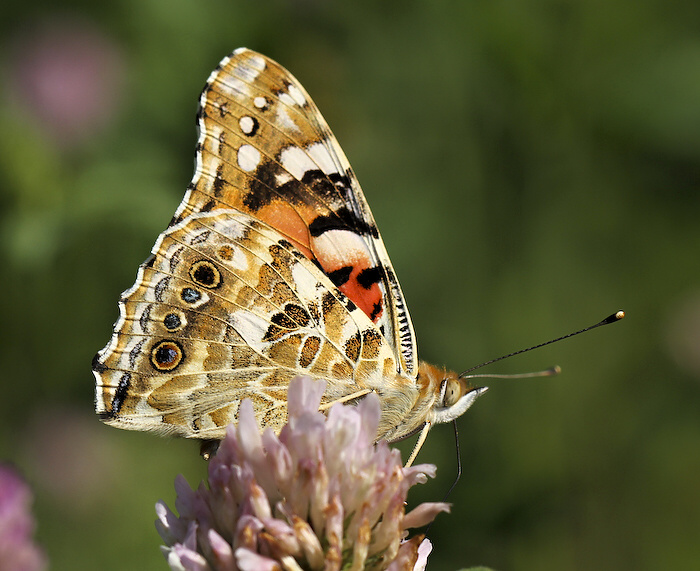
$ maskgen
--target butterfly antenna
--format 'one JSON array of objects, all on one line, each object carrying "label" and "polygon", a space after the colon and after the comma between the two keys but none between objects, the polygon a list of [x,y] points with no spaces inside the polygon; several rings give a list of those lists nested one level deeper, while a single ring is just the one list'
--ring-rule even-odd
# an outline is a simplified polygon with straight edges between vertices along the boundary
[{"label": "butterfly antenna", "polygon": [[[457,466],[457,473],[454,481],[443,497],[442,502],[446,502],[461,478],[462,472],[462,464],[458,430],[456,419],[451,422],[452,423],[454,431]],[[433,519],[421,532],[427,536],[428,532],[435,521]]]},{"label": "butterfly antenna", "polygon": [[[593,325],[546,342],[493,359],[466,370],[459,375],[459,378],[495,378],[504,379],[540,377],[545,376],[550,376],[558,374],[561,370],[558,365],[542,371],[519,374],[468,374],[472,371],[507,358],[536,349],[591,330],[601,326],[616,322],[624,318],[624,311],[620,310],[597,323]],[[461,478],[462,472],[462,465],[461,454],[457,424],[456,419],[452,421],[454,431],[457,465],[457,473],[454,481],[443,498],[443,503],[449,497]],[[427,534],[433,522],[431,522],[426,528],[423,533]]]},{"label": "butterfly antenna", "polygon": [[458,430],[456,419],[452,421],[454,433],[455,441],[456,454],[457,466],[457,472],[456,477],[453,483],[443,498],[443,502],[445,502],[457,485],[461,477],[462,473],[462,464]]},{"label": "butterfly antenna", "polygon": [[572,337],[599,327],[620,321],[625,315],[624,311],[620,310],[595,324],[582,329],[534,346],[524,349],[493,359],[468,369],[459,374],[459,378],[476,378],[480,377],[499,378],[524,378],[538,376],[548,376],[557,374],[560,370],[558,366],[540,372],[512,375],[469,375],[472,371],[502,360],[508,358]]}]

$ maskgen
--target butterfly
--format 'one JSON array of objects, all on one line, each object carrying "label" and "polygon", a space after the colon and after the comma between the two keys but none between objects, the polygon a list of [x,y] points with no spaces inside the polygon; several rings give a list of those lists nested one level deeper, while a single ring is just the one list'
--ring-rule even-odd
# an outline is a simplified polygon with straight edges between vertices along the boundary
[{"label": "butterfly", "polygon": [[168,228],[159,236],[148,259],[139,268],[135,284],[120,296],[120,315],[109,343],[95,356],[92,367],[96,378],[95,410],[103,422],[116,427],[205,440],[220,440],[228,423],[236,422],[240,401],[251,398],[259,424],[279,431],[287,419],[287,393],[290,380],[301,374],[328,381],[321,408],[336,402],[355,402],[370,393],[378,394],[382,412],[376,440],[394,441],[421,432],[411,463],[432,425],[451,421],[464,413],[486,388],[474,387],[456,374],[418,360],[415,334],[400,287],[363,192],[339,144],[304,88],[284,67],[258,53],[241,47],[223,60],[211,74],[200,97],[195,174]]}]

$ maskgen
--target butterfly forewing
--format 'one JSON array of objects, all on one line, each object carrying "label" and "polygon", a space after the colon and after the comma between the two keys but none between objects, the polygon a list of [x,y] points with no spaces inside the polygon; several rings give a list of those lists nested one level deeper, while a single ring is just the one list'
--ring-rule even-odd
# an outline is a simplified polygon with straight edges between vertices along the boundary
[{"label": "butterfly forewing", "polygon": [[302,86],[289,72],[268,58],[244,48],[225,59],[212,74],[200,98],[199,136],[195,176],[176,214],[175,222],[194,212],[211,211],[222,208],[234,208],[250,214],[274,227],[310,259],[316,262],[336,286],[370,317],[398,357],[399,372],[413,377],[417,371],[417,357],[413,330],[403,297],[367,202],[344,154],[320,113]]}]

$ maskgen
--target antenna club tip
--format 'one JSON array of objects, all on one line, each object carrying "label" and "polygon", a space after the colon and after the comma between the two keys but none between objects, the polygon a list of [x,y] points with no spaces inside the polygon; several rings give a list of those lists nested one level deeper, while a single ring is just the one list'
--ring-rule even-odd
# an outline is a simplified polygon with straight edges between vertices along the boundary
[{"label": "antenna club tip", "polygon": [[549,371],[552,376],[557,375],[561,373],[561,367],[558,365],[554,365]]},{"label": "antenna club tip", "polygon": [[612,314],[599,323],[601,324],[599,325],[610,324],[616,322],[624,318],[626,313],[622,310],[620,310],[613,314]]}]

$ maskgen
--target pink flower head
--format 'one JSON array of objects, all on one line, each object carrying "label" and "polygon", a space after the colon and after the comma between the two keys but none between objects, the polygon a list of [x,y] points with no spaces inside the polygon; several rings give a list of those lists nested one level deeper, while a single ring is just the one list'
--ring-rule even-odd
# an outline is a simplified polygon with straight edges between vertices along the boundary
[{"label": "pink flower head", "polygon": [[430,545],[419,535],[407,540],[407,528],[426,525],[441,511],[449,511],[449,505],[442,503],[424,503],[407,514],[404,509],[408,488],[435,475],[435,466],[423,464],[404,469],[398,450],[392,449],[384,441],[374,444],[380,413],[379,399],[371,393],[355,407],[337,404],[331,408],[327,417],[318,410],[326,383],[301,377],[290,382],[288,404],[289,420],[278,436],[269,427],[261,434],[255,418],[252,403],[246,399],[240,404],[238,424],[229,426],[218,452],[209,465],[209,483],[193,491],[180,475],[176,480],[178,518],[162,501],[157,504],[157,528],[166,545],[163,549],[171,568],[191,570],[372,569],[408,570],[424,568]]},{"label": "pink flower head", "polygon": [[39,571],[46,568],[45,556],[32,541],[34,522],[30,512],[30,507],[32,499],[29,488],[16,472],[6,465],[0,464],[0,569],[4,569],[16,571]]}]

